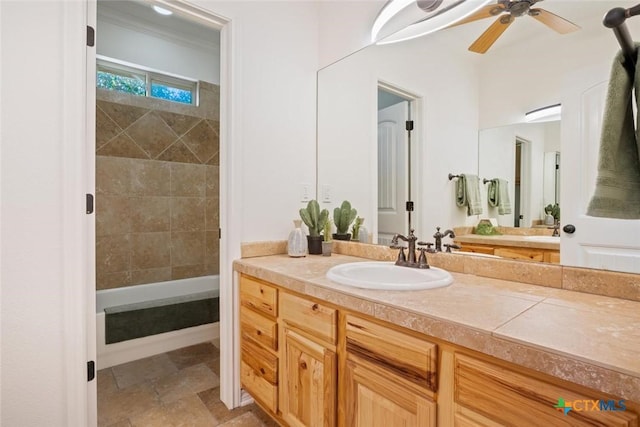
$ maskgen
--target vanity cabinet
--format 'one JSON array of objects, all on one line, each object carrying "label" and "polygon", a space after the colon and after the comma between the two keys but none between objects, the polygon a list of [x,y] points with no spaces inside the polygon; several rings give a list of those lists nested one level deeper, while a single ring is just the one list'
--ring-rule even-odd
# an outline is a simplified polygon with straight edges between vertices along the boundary
[{"label": "vanity cabinet", "polygon": [[[242,275],[240,281],[241,361],[242,386],[281,424],[287,426],[350,427],[439,426],[443,427],[550,426],[638,426],[639,404],[627,401],[623,410],[618,399],[529,370],[395,325],[297,294],[263,281]],[[608,411],[595,410],[592,402],[605,399]],[[568,414],[556,407],[562,402],[575,405]]]},{"label": "vanity cabinet", "polygon": [[340,426],[377,427],[400,426],[428,427],[436,425],[436,404],[434,400],[437,384],[437,345],[372,321],[348,314],[344,318],[345,331],[344,342],[345,353],[341,365],[341,401],[342,405]]},{"label": "vanity cabinet", "polygon": [[319,303],[281,291],[280,296],[281,317],[280,324],[283,340],[281,355],[281,407],[282,417],[289,426],[332,427],[336,422],[337,382],[337,360],[335,344],[337,333],[336,310]]},{"label": "vanity cabinet", "polygon": [[560,253],[556,250],[532,248],[508,246],[475,244],[458,243],[461,247],[460,251],[494,255],[505,258],[528,261],[532,261],[554,263],[560,263]]}]

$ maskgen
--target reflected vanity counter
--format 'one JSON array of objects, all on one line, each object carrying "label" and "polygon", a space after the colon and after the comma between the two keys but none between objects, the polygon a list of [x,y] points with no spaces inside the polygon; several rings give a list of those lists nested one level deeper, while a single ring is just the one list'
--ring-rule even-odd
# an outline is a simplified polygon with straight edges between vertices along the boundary
[{"label": "reflected vanity counter", "polygon": [[487,236],[475,234],[465,234],[463,235],[457,235],[454,241],[461,247],[461,251],[474,253],[495,255],[505,258],[543,262],[556,263],[560,263],[560,238],[547,235],[514,235],[508,234]]},{"label": "reflected vanity counter", "polygon": [[[431,254],[430,263],[450,271],[455,281],[448,287],[419,291],[385,291],[356,288],[337,284],[326,278],[327,271],[335,265],[371,260],[354,256],[335,254],[331,257],[290,258],[285,255],[271,255],[235,260],[234,269],[244,277],[251,277],[272,285],[282,293],[292,293],[330,306],[425,335],[445,346],[451,345],[470,350],[546,375],[629,401],[640,402],[640,360],[637,356],[640,346],[640,302],[560,289],[571,271],[564,274],[561,266],[488,259],[450,254]],[[486,268],[496,271],[501,264],[507,270],[517,269],[522,280],[539,281],[538,285],[481,276]],[[370,251],[369,258],[388,259],[390,254],[366,244]],[[637,275],[629,275],[631,280],[637,280]]]}]

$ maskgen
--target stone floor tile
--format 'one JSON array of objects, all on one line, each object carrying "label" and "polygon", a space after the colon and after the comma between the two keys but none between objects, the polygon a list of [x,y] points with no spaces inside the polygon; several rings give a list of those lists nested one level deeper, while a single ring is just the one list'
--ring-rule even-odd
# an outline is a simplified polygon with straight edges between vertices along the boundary
[{"label": "stone floor tile", "polygon": [[129,419],[134,414],[150,410],[155,407],[159,406],[157,395],[150,384],[144,383],[131,386],[113,393],[98,396],[98,427],[107,426]]},{"label": "stone floor tile", "polygon": [[219,422],[223,423],[250,411],[253,407],[250,405],[229,410],[224,403],[220,401],[219,386],[199,393],[197,394],[211,413]]},{"label": "stone floor tile", "polygon": [[96,376],[97,384],[97,391],[99,396],[104,396],[118,391],[119,390],[111,369],[107,368],[98,371]]},{"label": "stone floor tile", "polygon": [[206,363],[212,360],[219,359],[220,354],[219,349],[210,343],[202,343],[166,353],[178,369],[183,369],[201,363]]},{"label": "stone floor tile", "polygon": [[209,427],[216,426],[217,422],[199,398],[195,395],[188,396],[170,403],[164,403],[158,407],[136,415],[130,418],[132,427],[149,427],[153,426],[164,427]]},{"label": "stone floor tile", "polygon": [[118,386],[121,389],[147,381],[153,381],[165,376],[172,374],[178,371],[178,370],[166,353],[145,358],[116,366],[111,368]]},{"label": "stone floor tile", "polygon": [[224,423],[219,425],[219,427],[264,427],[264,424],[262,422],[253,412],[249,411]]},{"label": "stone floor tile", "polygon": [[120,421],[114,424],[112,424],[109,426],[107,427],[132,427],[128,419],[122,421]]},{"label": "stone floor tile", "polygon": [[169,403],[183,398],[191,394],[195,394],[219,386],[220,382],[219,377],[215,374],[204,364],[200,364],[189,367],[159,379],[153,382],[154,387],[160,399],[165,403]]}]

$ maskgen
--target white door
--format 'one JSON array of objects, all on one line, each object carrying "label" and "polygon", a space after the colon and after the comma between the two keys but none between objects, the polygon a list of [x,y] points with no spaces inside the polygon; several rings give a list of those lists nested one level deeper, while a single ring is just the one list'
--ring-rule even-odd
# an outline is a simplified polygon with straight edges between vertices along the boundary
[{"label": "white door", "polygon": [[409,102],[401,102],[378,111],[378,244],[389,244],[394,234],[399,233],[405,234],[408,230],[408,218],[405,203],[408,199],[407,163],[408,165],[407,150],[408,141],[405,121],[408,119]]},{"label": "white door", "polygon": [[[561,170],[563,170],[561,193],[561,262],[565,265],[629,272],[640,273],[640,220],[626,220],[592,217],[586,215],[586,210],[595,187],[600,139],[609,76],[610,64],[604,64],[573,72],[566,82],[563,100],[562,125]],[[570,233],[565,229],[569,225],[575,226],[575,232]]]}]

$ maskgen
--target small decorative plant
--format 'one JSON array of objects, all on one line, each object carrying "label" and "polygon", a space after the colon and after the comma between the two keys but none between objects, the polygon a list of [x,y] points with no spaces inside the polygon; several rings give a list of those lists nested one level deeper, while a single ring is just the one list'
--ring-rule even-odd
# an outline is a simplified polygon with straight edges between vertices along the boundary
[{"label": "small decorative plant", "polygon": [[362,240],[359,236],[360,228],[364,220],[361,217],[357,216],[353,224],[352,229],[352,237],[355,239]]},{"label": "small decorative plant", "polygon": [[306,208],[300,208],[300,216],[303,221],[308,227],[310,236],[320,236],[320,234],[323,230],[328,219],[329,213],[327,209],[320,210],[318,202],[314,199],[309,202]]},{"label": "small decorative plant", "polygon": [[332,221],[331,219],[328,219],[325,223],[323,230],[324,242],[329,242],[331,241],[331,237]]},{"label": "small decorative plant", "polygon": [[337,236],[348,236],[346,239],[343,237],[342,240],[349,240],[351,236],[347,233],[351,224],[355,219],[357,215],[357,210],[352,208],[350,203],[347,200],[343,201],[341,206],[334,209],[334,222],[336,226],[336,235],[334,235],[334,238],[341,239]]},{"label": "small decorative plant", "polygon": [[560,204],[556,203],[554,205],[550,204],[545,207],[544,210],[547,215],[552,215],[555,221],[559,221],[560,217],[560,210],[559,205]]}]

